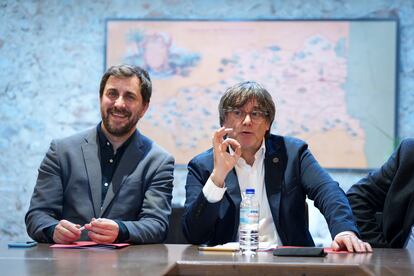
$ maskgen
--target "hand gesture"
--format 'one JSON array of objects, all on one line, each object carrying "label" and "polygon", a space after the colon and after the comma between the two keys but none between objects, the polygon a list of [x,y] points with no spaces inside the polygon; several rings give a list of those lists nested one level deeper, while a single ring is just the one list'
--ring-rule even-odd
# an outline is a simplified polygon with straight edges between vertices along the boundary
[{"label": "hand gesture", "polygon": [[[220,187],[224,187],[224,181],[227,175],[235,166],[238,159],[241,155],[241,146],[237,140],[230,138],[224,139],[224,136],[232,131],[234,129],[221,127],[221,128],[214,132],[212,140],[213,140],[214,166],[214,168],[210,177],[214,184]],[[233,153],[227,152],[229,145],[233,149]]]}]

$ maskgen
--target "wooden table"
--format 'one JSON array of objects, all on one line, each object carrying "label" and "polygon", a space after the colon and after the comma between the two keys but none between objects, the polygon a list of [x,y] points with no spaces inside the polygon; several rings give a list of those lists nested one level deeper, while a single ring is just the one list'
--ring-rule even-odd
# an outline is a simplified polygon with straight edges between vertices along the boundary
[{"label": "wooden table", "polygon": [[196,246],[167,244],[143,245],[132,246],[118,250],[98,249],[53,249],[44,243],[32,248],[22,249],[7,248],[7,244],[3,243],[0,246],[0,275],[106,275],[223,275],[263,275],[267,274],[290,275],[407,275],[414,275],[414,252],[402,249],[375,249],[373,254],[329,254],[325,257],[275,257],[269,252],[260,252],[254,257],[243,256],[238,253],[199,252]]}]

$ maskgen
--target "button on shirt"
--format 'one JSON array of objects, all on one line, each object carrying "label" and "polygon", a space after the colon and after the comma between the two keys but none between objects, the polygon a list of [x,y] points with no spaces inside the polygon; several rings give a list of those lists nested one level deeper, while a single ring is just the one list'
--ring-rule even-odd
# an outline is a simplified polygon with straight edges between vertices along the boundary
[{"label": "button on shirt", "polygon": [[[246,188],[254,188],[257,200],[258,200],[260,208],[259,225],[259,242],[268,242],[272,244],[282,245],[274,223],[267,197],[264,178],[265,174],[264,166],[265,148],[265,144],[263,139],[262,145],[256,153],[255,156],[255,160],[252,166],[248,165],[244,159],[240,157],[235,167],[240,190],[243,194]],[[203,188],[204,195],[209,202],[214,203],[220,201],[223,197],[227,187],[221,188],[216,186],[209,177],[209,179]]]},{"label": "button on shirt", "polygon": [[126,148],[129,144],[131,140],[132,136],[126,141],[115,151],[113,150],[113,146],[103,133],[100,123],[97,127],[98,137],[99,137],[100,155],[100,159],[102,178],[102,187],[101,202],[101,206],[102,206],[106,195],[113,177],[115,171],[124,153]]}]

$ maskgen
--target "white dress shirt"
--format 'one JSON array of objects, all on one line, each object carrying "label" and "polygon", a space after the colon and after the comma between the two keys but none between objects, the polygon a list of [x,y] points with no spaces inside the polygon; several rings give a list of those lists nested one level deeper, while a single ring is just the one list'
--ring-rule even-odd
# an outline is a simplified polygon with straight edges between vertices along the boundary
[{"label": "white dress shirt", "polygon": [[[264,166],[265,148],[265,144],[263,139],[262,145],[256,153],[255,156],[255,160],[252,166],[246,163],[246,161],[241,157],[236,164],[235,168],[239,184],[240,190],[243,194],[247,188],[255,188],[255,195],[260,207],[259,226],[259,242],[268,242],[272,244],[282,245],[273,220],[267,196],[264,178],[265,174]],[[207,200],[212,203],[218,202],[222,199],[227,188],[226,187],[226,183],[223,188],[217,187],[212,181],[210,177],[203,188],[203,193]]]}]

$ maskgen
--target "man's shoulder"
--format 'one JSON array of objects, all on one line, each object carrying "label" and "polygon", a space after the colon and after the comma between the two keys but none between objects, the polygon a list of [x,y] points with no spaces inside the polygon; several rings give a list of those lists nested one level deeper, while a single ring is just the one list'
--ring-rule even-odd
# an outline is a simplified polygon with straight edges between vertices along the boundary
[{"label": "man's shoulder", "polygon": [[61,144],[69,144],[78,143],[86,141],[92,137],[95,137],[96,139],[96,128],[91,128],[62,138],[58,138],[54,139],[55,142]]},{"label": "man's shoulder", "polygon": [[212,164],[213,160],[213,149],[211,148],[197,155],[193,158],[191,159],[190,164]]},{"label": "man's shoulder", "polygon": [[271,134],[267,137],[266,142],[266,144],[278,148],[283,147],[289,150],[299,149],[303,148],[307,148],[307,143],[301,139],[289,136],[284,136],[272,134]]},{"label": "man's shoulder", "polygon": [[168,156],[172,158],[174,157],[164,148],[148,137],[137,131],[137,136],[138,134],[139,139],[144,146],[145,149],[153,154],[160,156]]},{"label": "man's shoulder", "polygon": [[407,150],[414,151],[414,138],[406,138],[401,141],[400,146],[401,147]]}]

